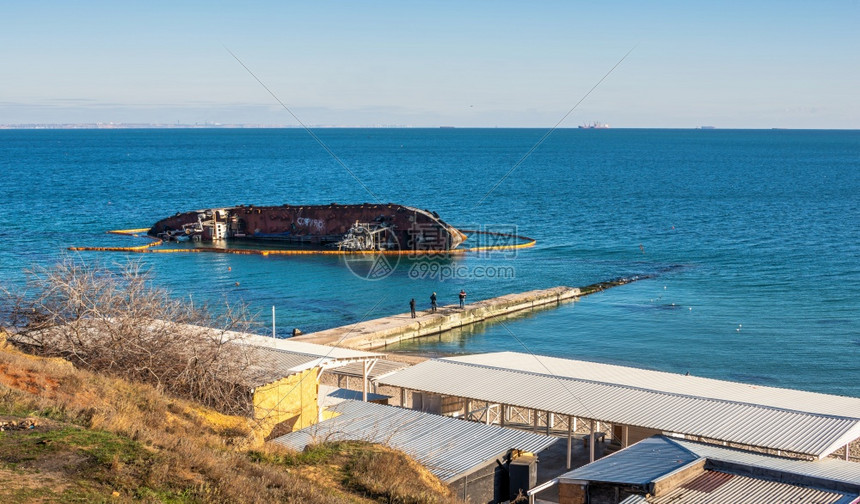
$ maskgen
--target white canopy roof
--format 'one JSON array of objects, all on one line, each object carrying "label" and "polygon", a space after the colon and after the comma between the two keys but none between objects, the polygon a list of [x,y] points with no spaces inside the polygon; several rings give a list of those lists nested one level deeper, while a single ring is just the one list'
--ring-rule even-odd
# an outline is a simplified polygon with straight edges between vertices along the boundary
[{"label": "white canopy roof", "polygon": [[[508,352],[494,354],[429,360],[379,380],[380,384],[439,394],[509,405],[627,425],[809,455],[822,458],[860,436],[860,416],[854,399],[782,389],[772,389],[775,396],[771,397],[753,387],[715,380],[696,379],[686,376],[590,363]],[[737,390],[739,397],[732,400],[732,390]]]}]

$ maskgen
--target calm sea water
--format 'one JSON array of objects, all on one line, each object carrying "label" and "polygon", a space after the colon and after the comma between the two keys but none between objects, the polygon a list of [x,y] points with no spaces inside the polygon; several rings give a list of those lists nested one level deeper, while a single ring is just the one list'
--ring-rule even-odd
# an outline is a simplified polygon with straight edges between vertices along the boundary
[{"label": "calm sea water", "polygon": [[393,202],[434,210],[454,226],[512,231],[538,239],[536,247],[513,254],[473,255],[430,264],[403,259],[388,277],[373,282],[363,277],[364,266],[338,257],[271,257],[206,254],[129,256],[117,253],[80,253],[80,259],[110,263],[136,258],[150,266],[156,283],[180,297],[213,302],[245,302],[260,315],[259,330],[265,332],[275,305],[280,335],[297,326],[306,332],[405,311],[412,296],[425,306],[434,290],[442,303],[456,303],[456,292],[465,287],[471,300],[557,285],[578,286],[622,276],[656,275],[549,311],[401,347],[405,349],[448,353],[514,350],[614,363],[860,397],[860,131],[602,130],[559,130],[514,170],[510,171],[545,132],[541,130],[487,129],[333,129],[316,131],[347,168],[336,162],[302,130],[262,130],[0,131],[0,283],[16,290],[24,280],[23,268],[54,263],[70,245],[134,244],[142,239],[104,235],[108,229],[145,227],[177,211],[241,204]]}]

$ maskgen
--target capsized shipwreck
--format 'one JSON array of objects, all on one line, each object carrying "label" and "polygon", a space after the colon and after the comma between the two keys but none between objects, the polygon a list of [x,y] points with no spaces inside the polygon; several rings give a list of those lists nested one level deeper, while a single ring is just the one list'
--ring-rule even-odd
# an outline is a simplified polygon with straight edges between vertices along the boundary
[{"label": "capsized shipwreck", "polygon": [[328,247],[351,251],[396,250],[435,251],[453,250],[467,239],[466,235],[444,221],[434,212],[396,204],[363,204],[343,205],[332,203],[327,205],[295,205],[265,206],[243,205],[233,207],[215,208],[179,213],[156,222],[148,232],[150,236],[168,241],[214,242],[236,240]]}]

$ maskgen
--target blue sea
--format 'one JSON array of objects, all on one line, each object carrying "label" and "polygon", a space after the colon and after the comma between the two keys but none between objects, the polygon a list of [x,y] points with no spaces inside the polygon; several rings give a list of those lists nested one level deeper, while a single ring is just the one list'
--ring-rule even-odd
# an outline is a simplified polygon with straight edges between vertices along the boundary
[{"label": "blue sea", "polygon": [[605,362],[767,385],[860,397],[860,131],[732,130],[558,129],[526,157],[547,131],[536,129],[321,129],[314,132],[337,157],[338,161],[301,129],[178,129],[170,130],[0,130],[0,284],[11,290],[23,289],[26,268],[53,265],[71,246],[140,244],[145,239],[104,234],[106,230],[144,227],[179,211],[243,204],[261,205],[393,202],[433,210],[449,223],[464,228],[517,233],[537,240],[535,247],[512,252],[471,254],[442,261],[403,259],[390,264],[384,275],[368,275],[368,265],[338,256],[254,256],[207,254],[72,253],[81,260],[111,264],[140,259],[150,270],[154,282],[180,298],[213,304],[246,303],[258,316],[258,331],[270,331],[273,305],[280,336],[297,327],[306,332],[407,311],[410,297],[426,308],[431,292],[438,292],[441,304],[455,303],[462,287],[471,301],[557,285],[580,286],[620,277],[650,276],[562,307],[398,347],[402,350],[445,354],[509,350]]}]

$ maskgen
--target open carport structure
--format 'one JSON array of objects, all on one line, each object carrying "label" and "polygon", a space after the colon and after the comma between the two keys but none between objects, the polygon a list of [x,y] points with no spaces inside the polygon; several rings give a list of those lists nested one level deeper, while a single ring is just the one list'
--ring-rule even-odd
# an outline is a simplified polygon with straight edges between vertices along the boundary
[{"label": "open carport structure", "polygon": [[347,364],[331,369],[330,373],[337,377],[337,384],[346,388],[350,388],[350,378],[366,381],[372,386],[373,392],[377,392],[378,380],[409,366],[410,365],[406,363],[382,359],[377,359],[370,361],[370,365],[365,365],[366,361],[355,362]]},{"label": "open carport structure", "polygon": [[[534,429],[556,430],[558,423],[566,424],[569,462],[572,436],[577,420],[588,421],[591,433],[589,443],[593,461],[595,422],[610,424],[612,434],[622,447],[654,434],[665,433],[690,439],[764,450],[772,453],[818,460],[844,447],[848,459],[848,444],[860,437],[860,399],[746,384],[625,367],[511,352],[500,352],[430,360],[380,379],[379,384],[401,388],[401,405],[407,405],[406,391],[412,391],[413,407],[426,410],[427,397],[435,397],[442,413],[471,416],[477,404],[483,422],[504,425],[512,420],[511,413],[525,411]],[[444,407],[453,401],[457,410]],[[423,404],[415,404],[416,396]]]}]

